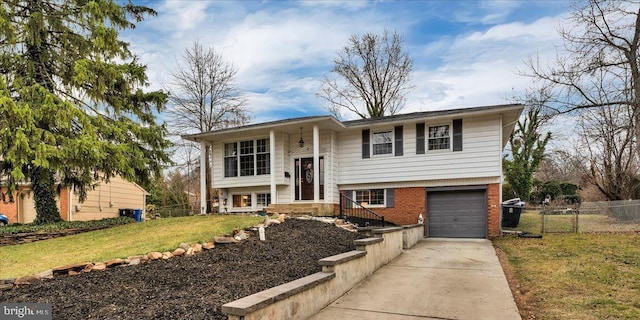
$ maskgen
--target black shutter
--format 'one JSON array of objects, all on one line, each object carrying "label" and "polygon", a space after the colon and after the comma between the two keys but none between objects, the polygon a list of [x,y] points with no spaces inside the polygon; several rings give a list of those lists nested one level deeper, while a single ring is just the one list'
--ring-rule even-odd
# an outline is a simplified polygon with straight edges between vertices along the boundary
[{"label": "black shutter", "polygon": [[389,208],[393,208],[395,204],[395,202],[394,189],[386,189],[386,207]]},{"label": "black shutter", "polygon": [[394,130],[395,144],[395,156],[402,156],[403,154],[403,126],[395,126]]},{"label": "black shutter", "polygon": [[453,151],[461,151],[463,150],[462,143],[462,119],[454,119],[453,122]]},{"label": "black shutter", "polygon": [[368,129],[364,129],[366,130],[362,130],[362,157],[363,159],[368,158],[370,158],[370,130]]},{"label": "black shutter", "polygon": [[350,200],[353,196],[353,190],[345,190],[344,193],[346,199],[344,200],[345,202],[345,208],[349,209],[352,208],[352,203]]},{"label": "black shutter", "polygon": [[424,154],[425,152],[425,124],[423,123],[417,123],[416,126],[416,154]]}]

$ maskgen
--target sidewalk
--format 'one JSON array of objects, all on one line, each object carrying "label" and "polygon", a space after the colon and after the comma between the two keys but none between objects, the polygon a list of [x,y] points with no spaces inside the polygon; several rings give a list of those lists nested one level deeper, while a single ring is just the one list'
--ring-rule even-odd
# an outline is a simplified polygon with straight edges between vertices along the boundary
[{"label": "sidewalk", "polygon": [[521,318],[494,249],[489,240],[427,239],[421,241],[411,249],[406,251],[393,261],[379,270],[312,318],[312,320],[355,319],[388,320],[411,319],[467,319],[516,320]]}]

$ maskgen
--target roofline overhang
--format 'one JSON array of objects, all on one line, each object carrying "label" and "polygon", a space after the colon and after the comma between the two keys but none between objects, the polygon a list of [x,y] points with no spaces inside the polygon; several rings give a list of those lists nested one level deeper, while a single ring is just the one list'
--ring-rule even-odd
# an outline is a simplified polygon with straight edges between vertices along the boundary
[{"label": "roofline overhang", "polygon": [[285,125],[303,125],[308,123],[327,122],[331,125],[335,126],[340,129],[346,129],[345,125],[334,117],[329,115],[324,116],[315,116],[299,118],[286,119],[262,123],[252,124],[244,126],[223,129],[202,133],[186,135],[181,135],[182,139],[198,142],[206,140],[213,137],[230,133],[239,133],[247,131],[253,131],[259,129],[263,130],[275,128]]},{"label": "roofline overhang", "polygon": [[348,128],[354,128],[367,127],[373,124],[394,122],[398,122],[398,123],[416,119],[430,119],[449,118],[457,116],[466,116],[470,115],[479,116],[486,114],[500,114],[500,113],[521,111],[524,109],[524,105],[520,104],[507,104],[503,105],[494,105],[475,107],[429,111],[395,115],[372,119],[362,119],[347,121],[342,123]]},{"label": "roofline overhang", "polygon": [[315,116],[287,119],[223,129],[202,133],[182,135],[183,139],[196,142],[207,141],[215,137],[231,134],[276,128],[283,126],[302,125],[309,123],[328,122],[329,125],[340,131],[365,127],[369,127],[373,125],[388,123],[401,123],[419,119],[434,119],[473,116],[477,116],[517,112],[518,116],[513,119],[511,123],[503,124],[504,128],[513,125],[518,119],[520,114],[524,108],[523,104],[505,104],[501,105],[493,105],[453,109],[418,112],[394,115],[377,118],[360,119],[341,122],[331,115]]}]

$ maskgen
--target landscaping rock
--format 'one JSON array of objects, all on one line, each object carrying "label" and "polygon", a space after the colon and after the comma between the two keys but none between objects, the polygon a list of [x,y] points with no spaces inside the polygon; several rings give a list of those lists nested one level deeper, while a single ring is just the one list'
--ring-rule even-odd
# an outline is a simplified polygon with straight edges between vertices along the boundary
[{"label": "landscaping rock", "polygon": [[280,214],[278,218],[276,219],[281,222],[285,222],[286,216],[286,214]]},{"label": "landscaping rock", "polygon": [[194,253],[198,254],[196,253],[198,253],[202,251],[203,250],[203,246],[200,244],[195,244],[192,246]]},{"label": "landscaping rock", "polygon": [[26,285],[34,283],[40,280],[40,279],[41,278],[36,275],[31,275],[29,276],[25,276],[16,278],[14,284],[15,285],[17,286],[22,285]]},{"label": "landscaping rock", "polygon": [[203,250],[204,249],[207,250],[211,250],[215,248],[215,246],[213,242],[208,242],[202,245]]},{"label": "landscaping rock", "polygon": [[52,269],[52,272],[53,276],[64,275],[68,274],[72,271],[77,272],[84,270],[88,265],[93,264],[90,262],[81,262],[83,263],[79,263],[62,266],[57,267]]},{"label": "landscaping rock", "polygon": [[145,255],[137,255],[133,256],[130,256],[127,258],[129,261],[130,264],[131,260],[137,259],[141,261],[139,262],[145,262],[143,261],[148,260],[148,257]]},{"label": "landscaping rock", "polygon": [[237,240],[232,237],[223,237],[217,236],[215,237],[214,238],[214,243],[217,244],[227,244],[239,242]]},{"label": "landscaping rock", "polygon": [[82,270],[82,272],[87,273],[92,271],[94,266],[94,264],[92,263],[88,265]]},{"label": "landscaping rock", "polygon": [[151,252],[147,254],[147,257],[152,260],[157,260],[162,258],[163,256],[163,254],[159,252]]},{"label": "landscaping rock", "polygon": [[51,279],[55,276],[53,276],[53,271],[54,270],[50,269],[48,270],[47,270],[37,274],[38,277],[40,277],[40,279]]},{"label": "landscaping rock", "polygon": [[5,283],[0,283],[0,291],[5,291],[10,290],[12,289],[14,285],[13,284]]},{"label": "landscaping rock", "polygon": [[75,271],[71,270],[69,272],[68,270],[68,275],[71,276],[78,275],[80,272]]},{"label": "landscaping rock", "polygon": [[119,259],[113,259],[106,262],[105,263],[107,268],[111,268],[114,267],[127,263],[124,259],[123,259],[117,258]]},{"label": "landscaping rock", "polygon": [[235,236],[234,235],[234,239],[239,241],[247,239],[247,235],[246,234],[243,230],[239,230]]},{"label": "landscaping rock", "polygon": [[129,264],[128,262],[128,266],[132,266],[139,265],[141,263],[141,259],[137,258],[135,259],[130,259]]},{"label": "landscaping rock", "polygon": [[185,249],[181,248],[176,248],[172,253],[173,256],[179,256],[183,255],[186,251]]},{"label": "landscaping rock", "polygon": [[181,248],[186,251],[191,247],[189,244],[185,243],[181,243],[179,246],[179,248]]},{"label": "landscaping rock", "polygon": [[163,252],[162,255],[162,259],[165,260],[169,259],[173,257],[173,254],[172,253],[167,251],[168,252]]},{"label": "landscaping rock", "polygon": [[270,222],[270,224],[280,224],[281,222],[280,220],[276,219],[272,219],[268,222]]},{"label": "landscaping rock", "polygon": [[98,263],[95,263],[92,269],[93,270],[105,270],[107,267],[105,263],[101,262],[96,262]]},{"label": "landscaping rock", "polygon": [[195,254],[194,251],[195,250],[191,247],[189,247],[187,251],[183,254],[186,256],[191,256]]}]

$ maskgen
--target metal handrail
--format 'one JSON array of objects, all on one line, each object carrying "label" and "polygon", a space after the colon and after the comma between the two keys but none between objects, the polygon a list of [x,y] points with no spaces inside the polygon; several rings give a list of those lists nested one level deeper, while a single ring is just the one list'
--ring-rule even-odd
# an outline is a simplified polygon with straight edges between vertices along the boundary
[{"label": "metal handrail", "polygon": [[[349,198],[343,194],[340,194],[340,218],[350,222],[358,226],[366,227],[371,226],[378,226],[385,227],[385,221],[384,216],[380,215],[369,209],[363,206],[359,203]],[[350,204],[350,208],[346,208],[346,204]]]}]

